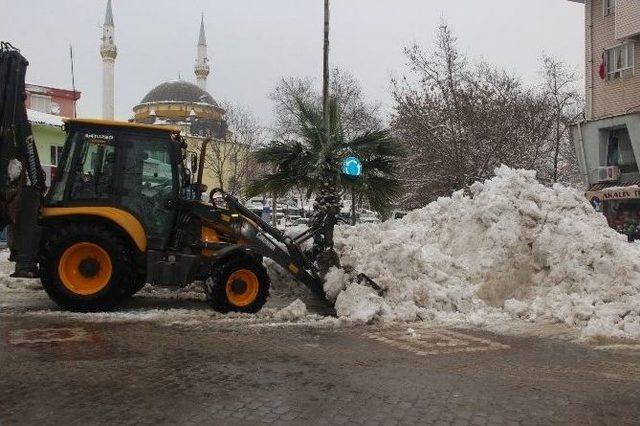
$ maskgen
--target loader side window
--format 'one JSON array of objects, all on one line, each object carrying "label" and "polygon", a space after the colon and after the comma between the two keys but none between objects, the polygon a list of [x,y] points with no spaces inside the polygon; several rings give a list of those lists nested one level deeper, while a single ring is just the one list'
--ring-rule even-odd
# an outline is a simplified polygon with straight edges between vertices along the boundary
[{"label": "loader side window", "polygon": [[71,168],[78,140],[80,136],[76,133],[71,137],[67,141],[59,167],[60,167],[57,172],[57,179],[54,180],[50,193],[50,198],[52,203],[57,203],[63,200],[67,185],[70,180],[69,176],[71,175]]},{"label": "loader side window", "polygon": [[105,200],[111,198],[113,191],[115,160],[115,150],[113,142],[107,141],[100,139],[87,139],[82,146],[79,155],[77,166],[73,178],[73,185],[71,189],[70,196],[70,200]]},{"label": "loader side window", "polygon": [[175,217],[175,205],[170,204],[176,200],[177,175],[172,160],[171,140],[159,137],[135,135],[124,135],[125,142],[130,148],[125,151],[125,156],[122,177],[123,190],[121,199],[123,206],[134,213],[140,218],[146,229],[151,245],[155,240],[160,247],[167,238]]}]

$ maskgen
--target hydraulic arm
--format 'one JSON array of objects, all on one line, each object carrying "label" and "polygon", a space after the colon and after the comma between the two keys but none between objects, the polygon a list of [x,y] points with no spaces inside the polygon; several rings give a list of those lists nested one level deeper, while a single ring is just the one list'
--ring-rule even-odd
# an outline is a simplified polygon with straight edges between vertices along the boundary
[{"label": "hydraulic arm", "polygon": [[45,180],[25,106],[25,78],[28,62],[19,51],[8,43],[0,42],[0,223],[2,227],[9,225],[11,229],[10,247],[16,262],[16,269],[13,276],[33,278],[37,276],[36,260],[40,237],[40,230],[38,226],[38,214],[45,188]]},{"label": "hydraulic arm", "polygon": [[235,212],[243,218],[244,222],[240,231],[243,238],[249,241],[252,249],[262,255],[272,259],[315,293],[324,298],[323,284],[316,267],[310,259],[305,255],[299,245],[312,237],[321,229],[310,229],[298,236],[292,238],[286,235],[266,222],[260,217],[241,204],[238,199],[217,188],[212,194],[219,193],[221,194],[229,210]]}]

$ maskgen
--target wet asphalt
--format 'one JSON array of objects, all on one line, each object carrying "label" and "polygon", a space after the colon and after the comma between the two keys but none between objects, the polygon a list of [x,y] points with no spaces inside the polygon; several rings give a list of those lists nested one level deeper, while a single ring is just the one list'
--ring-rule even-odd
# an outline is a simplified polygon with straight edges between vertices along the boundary
[{"label": "wet asphalt", "polygon": [[[594,345],[573,343],[556,339],[506,336],[478,330],[461,330],[412,325],[337,327],[267,321],[251,321],[214,317],[210,321],[186,322],[131,321],[97,322],[57,314],[33,315],[25,298],[7,300],[0,296],[0,425],[186,424],[203,425],[297,424],[465,425],[640,424],[640,352],[634,350],[606,351],[595,349]],[[194,307],[198,302],[157,301],[141,298],[131,301],[131,311],[157,303],[160,310],[179,303]]]}]

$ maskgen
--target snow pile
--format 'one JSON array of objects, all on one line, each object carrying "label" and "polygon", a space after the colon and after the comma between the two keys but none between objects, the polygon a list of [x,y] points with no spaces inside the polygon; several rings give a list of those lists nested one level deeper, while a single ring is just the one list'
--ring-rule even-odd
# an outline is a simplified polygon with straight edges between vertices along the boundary
[{"label": "snow pile", "polygon": [[640,244],[628,244],[625,238],[609,228],[604,217],[593,210],[581,193],[559,185],[549,188],[540,184],[532,171],[516,170],[503,166],[496,170],[496,176],[482,183],[475,183],[466,194],[460,191],[447,198],[441,198],[422,209],[412,212],[402,219],[381,224],[337,228],[335,239],[344,269],[365,272],[387,291],[382,298],[376,298],[373,290],[356,285],[350,275],[341,270],[330,270],[325,288],[329,297],[337,301],[336,308],[340,316],[367,321],[372,319],[409,321],[425,319],[481,325],[513,318],[523,318],[531,321],[558,322],[581,328],[583,336],[602,336],[640,338]]}]

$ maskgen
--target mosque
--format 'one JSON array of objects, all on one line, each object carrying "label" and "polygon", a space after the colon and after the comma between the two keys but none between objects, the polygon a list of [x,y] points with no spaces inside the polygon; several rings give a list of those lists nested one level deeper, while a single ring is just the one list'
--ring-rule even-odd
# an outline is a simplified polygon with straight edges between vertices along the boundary
[{"label": "mosque", "polygon": [[[204,138],[211,138],[214,143],[210,145],[214,149],[231,149],[230,135],[225,117],[225,111],[207,91],[207,78],[210,72],[204,23],[204,16],[202,16],[200,26],[194,70],[196,84],[179,79],[164,82],[151,89],[133,108],[132,122],[161,125],[170,125],[179,127],[189,146],[189,150],[197,153]],[[114,66],[117,55],[117,49],[114,39],[115,28],[111,0],[108,0],[103,28],[102,44],[100,49],[103,65],[103,119],[114,119]],[[204,173],[204,183],[211,187],[227,187],[229,183],[237,185],[237,177],[231,176],[229,171],[237,168],[237,164],[209,164]],[[232,160],[237,161],[237,153]]]}]

